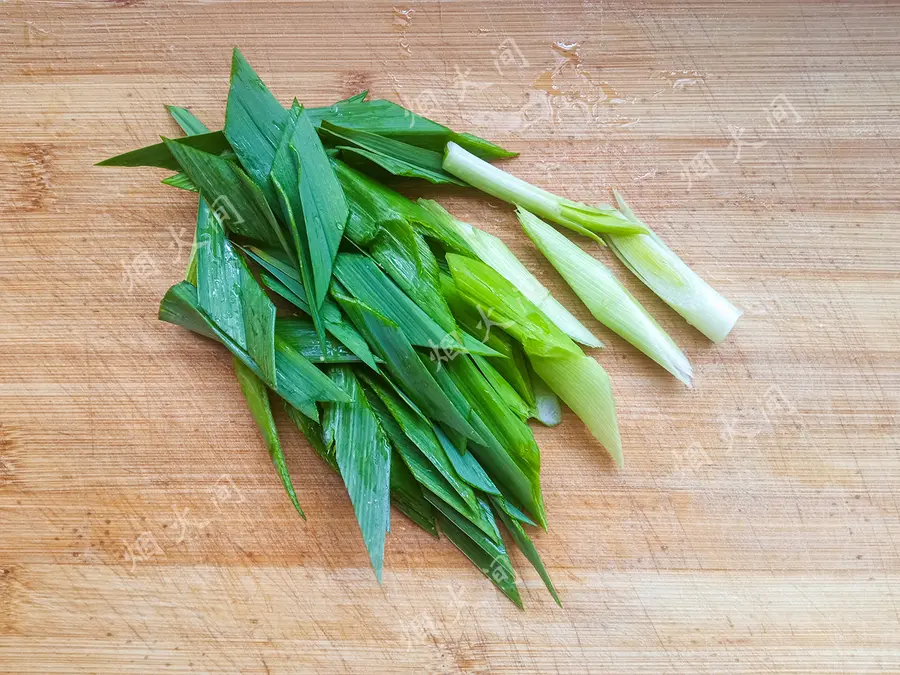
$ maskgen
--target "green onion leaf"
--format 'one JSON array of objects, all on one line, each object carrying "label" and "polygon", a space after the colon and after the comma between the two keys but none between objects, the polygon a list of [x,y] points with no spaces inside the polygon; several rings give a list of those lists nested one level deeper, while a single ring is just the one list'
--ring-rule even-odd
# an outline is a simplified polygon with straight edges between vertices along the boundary
[{"label": "green onion leaf", "polygon": [[326,120],[342,127],[369,132],[440,153],[449,141],[454,141],[476,155],[489,160],[515,156],[519,153],[508,151],[479,137],[466,133],[457,133],[446,127],[419,115],[397,104],[387,100],[355,101],[349,99],[328,107],[309,110],[316,122]]},{"label": "green onion leaf", "polygon": [[298,500],[287,467],[271,408],[267,390],[263,381],[237,357],[233,356],[233,363],[236,375],[251,413],[261,432],[269,452],[270,457],[283,484],[293,504],[300,516],[306,519]]},{"label": "green onion leaf", "polygon": [[406,516],[435,538],[439,538],[433,506],[424,498],[422,489],[411,472],[404,463],[398,452],[394,451],[391,456],[390,481],[391,502]]},{"label": "green onion leaf", "polygon": [[[416,449],[416,453],[429,462],[442,478],[442,481],[462,499],[465,506],[461,511],[474,514],[477,507],[474,491],[459,475],[448,457],[444,448],[437,438],[430,422],[414,411],[394,393],[373,378],[364,376],[364,381],[377,397],[378,403],[392,419],[381,422],[393,439],[395,434],[389,432],[395,426]],[[411,453],[402,446],[402,442],[395,442],[395,446],[407,462]],[[438,490],[428,486],[434,492],[440,495],[447,501],[451,501]],[[373,399],[372,406],[378,411],[378,406]]]},{"label": "green onion leaf", "polygon": [[602,343],[576,318],[557,301],[550,293],[527,269],[500,239],[467,223],[458,220],[434,201],[420,199],[419,204],[429,212],[436,224],[453,233],[450,238],[457,237],[464,240],[472,252],[484,263],[492,268],[516,288],[535,305],[561,330],[574,340],[590,347],[603,347]]},{"label": "green onion leaf", "polygon": [[536,187],[478,158],[455,143],[451,142],[447,144],[443,162],[443,169],[482,191],[509,203],[521,205],[540,216],[583,234],[611,232],[621,234],[645,233],[646,228],[629,220],[615,209],[607,205],[594,207],[563,198]]},{"label": "green onion leaf", "polygon": [[509,409],[521,419],[524,420],[534,416],[537,412],[530,408],[512,386],[484,356],[472,355],[472,359],[485,379],[491,386],[498,399]]},{"label": "green onion leaf", "polygon": [[[275,361],[277,381],[274,390],[291,405],[313,420],[319,419],[315,401],[348,401],[346,394],[288,343],[276,337],[275,344]],[[259,377],[264,378],[263,373],[248,353],[210,319],[199,306],[196,288],[184,280],[169,289],[160,304],[159,318],[215,340],[224,345]]]},{"label": "green onion leaf", "polygon": [[471,440],[482,441],[479,435],[453,405],[428,371],[408,339],[395,323],[364,304],[347,296],[338,295],[337,299],[356,327],[379,357],[384,361],[386,368],[396,382],[426,415],[435,420],[442,422]]},{"label": "green onion leaf", "polygon": [[[182,168],[179,160],[171,151],[165,141],[121,154],[97,163],[97,166],[148,167],[156,167],[178,171]],[[208,133],[201,134],[182,139],[182,143],[198,150],[228,159],[234,157],[231,147],[221,130]]]},{"label": "green onion leaf", "polygon": [[[300,162],[298,154],[294,151],[291,145],[302,110],[295,100],[289,112],[278,147],[275,154],[268,180],[278,200],[283,222],[287,223],[293,245],[292,252],[292,264],[299,270],[306,301],[305,311],[310,315],[320,340],[324,343],[324,330],[317,300],[315,296],[312,264],[300,197],[299,179],[300,171]],[[292,287],[293,292],[297,292],[299,287]]]},{"label": "green onion leaf", "polygon": [[301,111],[290,146],[298,154],[300,167],[299,181],[300,199],[311,259],[316,301],[318,306],[322,305],[330,285],[333,265],[349,213],[346,200],[332,165],[306,112]]},{"label": "green onion leaf", "polygon": [[492,268],[482,262],[455,254],[447,254],[446,258],[455,284],[462,297],[479,312],[486,326],[496,326],[507,332],[519,341],[529,355],[549,356],[560,355],[582,355],[580,348],[509,282]]},{"label": "green onion leaf", "polygon": [[323,119],[320,126],[320,135],[327,141],[345,153],[352,153],[373,162],[394,175],[424,179],[435,184],[447,184],[466,185],[442,169],[442,154],[374,133],[340,126]]},{"label": "green onion leaf", "polygon": [[[505,405],[475,365],[469,356],[461,355],[460,357],[444,364],[442,369],[450,378],[469,404],[489,430],[490,434],[513,459],[531,483],[531,492],[536,502],[542,502],[540,483],[540,453],[530,428]],[[437,372],[436,379],[443,385],[442,372]]]},{"label": "green onion leaf", "polygon": [[504,506],[499,505],[498,500],[493,500],[496,512],[513,538],[519,548],[539,574],[557,605],[562,606],[554,586],[533,543],[520,523],[506,512]]},{"label": "green onion leaf", "polygon": [[449,438],[446,433],[437,426],[433,426],[434,433],[444,449],[447,456],[460,478],[471,486],[486,493],[499,496],[501,492],[496,486],[471,452],[461,453]]},{"label": "green onion leaf", "polygon": [[382,579],[385,535],[389,528],[389,515],[391,446],[372,409],[358,381],[347,366],[337,366],[331,372],[332,380],[350,396],[350,402],[330,404],[335,426],[334,443],[336,460],[353,506],[372,565],[379,583]]},{"label": "green onion leaf", "polygon": [[177,173],[162,180],[160,183],[173,187],[187,191],[194,192],[199,192],[200,190],[186,174],[182,173]]},{"label": "green onion leaf", "polygon": [[[261,274],[261,279],[266,286],[307,314],[311,314],[309,306],[305,298],[305,292],[296,269],[279,257],[277,253],[252,247],[240,248],[246,255],[267,270]],[[365,341],[343,317],[338,306],[326,298],[320,310],[326,330],[341,342],[373,370],[378,370],[375,359]]]},{"label": "green onion leaf", "polygon": [[493,555],[485,551],[485,534],[477,542],[445,516],[438,514],[437,519],[441,530],[454,545],[479,569],[517,606],[522,609],[522,602],[515,581],[515,575],[508,557],[504,548],[502,554]]},{"label": "green onion leaf", "polygon": [[223,226],[215,215],[208,213],[206,220],[198,225],[197,283],[199,306],[219,328],[250,355],[262,372],[267,383],[274,386],[276,379],[276,370],[274,340],[275,316],[274,305],[253,277],[242,257],[238,255],[230,241],[226,238]]},{"label": "green onion leaf", "polygon": [[280,104],[239,51],[234,48],[232,57],[230,85],[226,106],[224,134],[244,168],[263,192],[269,204],[274,208],[278,202],[272,186],[268,180],[285,125],[289,123],[289,112]]},{"label": "green onion leaf", "polygon": [[325,341],[325,347],[323,351],[319,337],[312,323],[302,318],[295,317],[281,317],[276,319],[275,334],[280,337],[300,354],[314,363],[361,363],[361,358],[344,345],[326,336]]},{"label": "green onion leaf", "polygon": [[[391,502],[403,513],[428,533],[437,539],[438,535],[433,507],[425,500],[420,487],[399,456],[394,450],[391,454],[390,477],[390,490]],[[326,445],[321,426],[307,417],[285,402],[285,407],[289,416],[316,452],[336,473],[341,474],[336,459],[333,442]]]},{"label": "green onion leaf", "polygon": [[[715,343],[722,342],[733,328],[742,312],[711,287],[688,266],[653,232],[647,228],[648,234],[634,236],[607,236],[606,241],[613,252],[637,277],[690,324]],[[619,193],[615,193],[620,209],[632,222],[646,227],[634,214]]]},{"label": "green onion leaf", "polygon": [[209,203],[211,209],[230,232],[269,244],[282,245],[283,240],[279,226],[258,186],[238,167],[232,162],[215,155],[198,150],[188,145],[188,141],[198,137],[187,137],[182,139],[164,141],[173,155],[177,158],[184,171],[199,188]]},{"label": "green onion leaf", "polygon": [[458,351],[463,353],[466,349],[457,337],[448,332],[439,325],[392,281],[371,259],[363,255],[342,253],[337,258],[334,270],[335,276],[351,295],[400,326],[411,343],[417,346]]},{"label": "green onion leaf", "polygon": [[166,107],[170,114],[187,136],[194,136],[202,134],[210,133],[210,129],[188,110],[177,106],[170,105]]},{"label": "green onion leaf", "polygon": [[524,230],[591,312],[595,318],[652,359],[689,387],[692,387],[692,370],[688,360],[672,339],[621,283],[609,269],[564,236],[532,214],[519,206],[517,213]]}]

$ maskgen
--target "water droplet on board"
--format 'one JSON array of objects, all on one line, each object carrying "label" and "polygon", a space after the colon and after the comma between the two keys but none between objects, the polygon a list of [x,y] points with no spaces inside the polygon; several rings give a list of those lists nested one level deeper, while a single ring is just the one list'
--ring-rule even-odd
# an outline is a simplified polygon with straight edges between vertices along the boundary
[{"label": "water droplet on board", "polygon": [[705,83],[707,76],[708,75],[697,71],[681,70],[677,71],[674,70],[670,71],[663,71],[659,73],[659,76],[669,81],[673,89],[683,89],[689,86],[699,84]]},{"label": "water droplet on board", "polygon": [[532,84],[532,87],[546,92],[552,96],[558,96],[563,94],[562,90],[553,83],[553,71],[544,71],[536,78]]},{"label": "water droplet on board", "polygon": [[414,10],[413,8],[405,9],[400,9],[396,7],[392,7],[393,17],[393,24],[396,30],[403,32],[407,29],[410,23]]},{"label": "water droplet on board", "polygon": [[581,61],[581,57],[578,53],[579,43],[575,42],[567,43],[562,41],[558,41],[550,45],[552,49],[567,59],[575,65],[580,65]]}]

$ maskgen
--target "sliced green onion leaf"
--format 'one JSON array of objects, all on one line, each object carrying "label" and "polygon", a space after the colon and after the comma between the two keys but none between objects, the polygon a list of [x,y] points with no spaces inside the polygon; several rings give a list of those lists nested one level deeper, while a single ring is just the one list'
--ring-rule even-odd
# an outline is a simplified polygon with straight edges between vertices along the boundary
[{"label": "sliced green onion leaf", "polygon": [[450,401],[424,365],[410,342],[395,323],[364,304],[348,296],[337,295],[339,303],[372,348],[384,362],[387,370],[410,397],[429,417],[442,422],[469,438],[481,442],[481,437],[471,426]]},{"label": "sliced green onion leaf", "polygon": [[621,283],[608,268],[550,226],[519,206],[517,214],[524,230],[591,312],[595,318],[652,359],[689,387],[692,387],[692,370],[688,360],[672,339]]},{"label": "sliced green onion leaf", "polygon": [[517,154],[469,133],[456,133],[449,128],[417,114],[393,102],[381,99],[366,101],[353,101],[348,99],[328,107],[309,110],[316,121],[326,120],[343,127],[366,131],[440,153],[448,141],[454,141],[476,155],[485,159],[493,159],[513,157]]},{"label": "sliced green onion leaf", "polygon": [[515,575],[508,557],[504,548],[502,555],[492,555],[449,519],[441,514],[437,516],[440,529],[455,546],[479,569],[517,606],[521,609],[522,603],[515,580]]},{"label": "sliced green onion leaf", "polygon": [[527,353],[543,356],[566,355],[582,355],[581,349],[508,281],[486,264],[476,260],[455,254],[447,254],[446,258],[455,284],[460,293],[480,314],[487,330],[495,326],[505,331],[521,342]]},{"label": "sliced green onion leaf", "polygon": [[210,129],[188,110],[174,105],[170,105],[166,107],[170,114],[187,136],[194,136],[211,132]]},{"label": "sliced green onion leaf", "polygon": [[274,386],[276,382],[276,364],[274,343],[275,311],[274,305],[253,277],[244,260],[235,250],[231,242],[226,238],[224,229],[217,216],[208,211],[206,221],[198,224],[197,237],[198,246],[197,265],[197,294],[199,306],[222,331],[249,354],[262,372],[267,383]]},{"label": "sliced green onion leaf", "polygon": [[535,305],[561,330],[574,340],[590,347],[603,347],[602,343],[575,317],[559,303],[541,283],[527,269],[500,239],[467,223],[458,220],[434,201],[420,199],[419,204],[430,213],[435,223],[452,232],[453,236],[464,240],[472,252],[484,263],[488,265],[514,286],[529,300]]},{"label": "sliced green onion leaf", "polygon": [[221,157],[195,149],[188,142],[199,137],[187,137],[174,140],[164,139],[166,145],[182,166],[184,171],[199,188],[209,203],[211,209],[230,232],[261,242],[276,245],[283,245],[280,227],[259,187],[234,163]]},{"label": "sliced green onion leaf", "polygon": [[334,170],[308,115],[302,110],[290,146],[298,155],[301,168],[299,181],[302,210],[308,241],[317,303],[320,307],[330,286],[333,265],[349,213],[345,197]]},{"label": "sliced green onion leaf", "polygon": [[173,187],[187,191],[199,193],[200,190],[186,174],[180,172],[166,178],[161,181],[160,183]]},{"label": "sliced green onion leaf", "polygon": [[389,528],[389,482],[391,455],[391,446],[372,409],[358,381],[347,366],[339,366],[331,370],[332,379],[350,398],[350,402],[331,404],[335,428],[334,443],[336,460],[354,509],[372,565],[379,583],[382,579],[385,535]]},{"label": "sliced green onion leaf", "polygon": [[549,592],[558,606],[562,606],[555,588],[543,563],[533,543],[520,523],[506,512],[505,507],[500,505],[495,498],[495,511],[502,521],[519,548],[536,570],[544,582]]},{"label": "sliced green onion leaf", "polygon": [[288,111],[279,103],[240,52],[234,48],[232,57],[230,85],[226,106],[224,134],[244,168],[263,192],[269,204],[275,209],[278,202],[272,186],[268,180],[283,131],[289,119]]},{"label": "sliced green onion leaf", "polygon": [[[182,168],[178,158],[174,156],[165,142],[161,142],[118,155],[97,163],[98,166],[145,167],[154,167],[180,171]],[[229,144],[221,130],[208,133],[191,136],[182,140],[184,144],[201,151],[228,158],[234,159],[234,155]]]},{"label": "sliced green onion leaf", "polygon": [[350,152],[361,156],[375,163],[395,175],[424,179],[435,184],[445,183],[463,185],[465,184],[444,171],[442,167],[442,157],[440,153],[415,146],[371,132],[339,126],[327,120],[322,120],[320,127],[320,133],[323,138],[343,152]]},{"label": "sliced green onion leaf", "polygon": [[[291,405],[313,420],[319,419],[315,401],[348,401],[346,394],[288,343],[276,337],[275,343],[276,385],[273,389]],[[178,325],[223,344],[259,377],[264,379],[263,373],[250,355],[204,313],[198,303],[197,288],[184,280],[170,288],[161,302],[158,315],[161,320]]]},{"label": "sliced green onion leaf", "polygon": [[251,413],[262,434],[272,461],[287,493],[300,516],[306,519],[298,500],[287,467],[271,408],[268,393],[264,382],[237,357],[233,356],[233,363],[236,375]]}]

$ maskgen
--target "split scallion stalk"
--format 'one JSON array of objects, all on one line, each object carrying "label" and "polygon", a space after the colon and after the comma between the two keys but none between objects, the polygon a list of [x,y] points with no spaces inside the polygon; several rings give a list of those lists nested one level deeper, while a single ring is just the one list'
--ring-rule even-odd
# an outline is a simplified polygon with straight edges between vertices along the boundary
[{"label": "split scallion stalk", "polygon": [[442,166],[447,171],[482,191],[509,203],[521,205],[536,214],[596,240],[599,233],[633,234],[647,231],[645,227],[626,218],[611,206],[591,206],[564,198],[530,184],[477,157],[454,142],[448,142]]},{"label": "split scallion stalk", "polygon": [[556,269],[591,312],[595,318],[648,356],[689,387],[692,387],[692,370],[688,360],[672,339],[628,291],[607,267],[581,249],[567,238],[523,208],[518,206],[517,214],[522,227],[538,248]]},{"label": "split scallion stalk", "polygon": [[445,228],[466,242],[473,253],[483,262],[491,267],[520,291],[524,296],[538,307],[552,322],[572,339],[586,346],[598,348],[604,346],[588,329],[561,304],[550,293],[499,238],[469,224],[458,220],[434,201],[421,199],[419,203],[433,218],[436,226]]},{"label": "split scallion stalk", "polygon": [[708,284],[686,264],[651,230],[638,219],[618,191],[614,191],[621,212],[633,223],[647,228],[647,234],[629,236],[605,235],[604,239],[616,256],[646,285],[690,324],[715,343],[723,342],[743,313]]}]

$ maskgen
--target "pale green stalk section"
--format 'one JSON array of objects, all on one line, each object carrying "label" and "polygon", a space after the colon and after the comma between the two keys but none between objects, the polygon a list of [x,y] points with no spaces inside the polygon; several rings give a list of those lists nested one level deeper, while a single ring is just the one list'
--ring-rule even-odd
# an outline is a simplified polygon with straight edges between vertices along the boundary
[{"label": "pale green stalk section", "polygon": [[512,204],[518,204],[543,217],[598,241],[597,233],[633,234],[647,231],[643,225],[635,224],[609,205],[592,206],[566,199],[530,184],[475,156],[453,142],[448,142],[445,152],[443,163],[444,170],[462,179],[479,190]]},{"label": "pale green stalk section", "polygon": [[[615,254],[637,277],[690,324],[714,342],[719,343],[725,339],[743,312],[712,288],[689,267],[648,227],[648,234],[622,236],[609,234],[603,238]],[[634,223],[646,226],[638,219],[619,193],[614,191],[621,212]]]},{"label": "pale green stalk section", "polygon": [[458,220],[437,203],[431,200],[420,199],[419,204],[429,212],[440,224],[452,230],[456,235],[464,240],[479,259],[492,268],[514,286],[529,300],[534,304],[561,330],[572,339],[588,347],[600,348],[604,345],[544,287],[524,266],[502,240],[467,223]]},{"label": "pale green stalk section", "polygon": [[619,281],[607,267],[584,251],[552,227],[521,207],[516,211],[522,227],[538,248],[556,269],[591,312],[595,318],[652,359],[689,387],[692,387],[692,369],[689,361],[671,338]]},{"label": "pale green stalk section", "polygon": [[532,366],[539,377],[569,406],[607,450],[618,466],[622,467],[624,462],[615,409],[615,405],[609,376],[599,363],[587,356],[573,356],[545,357],[528,356]]},{"label": "pale green stalk section", "polygon": [[559,399],[542,379],[536,376],[532,378],[532,383],[535,399],[536,419],[546,426],[551,427],[556,426],[561,423],[562,414]]}]

